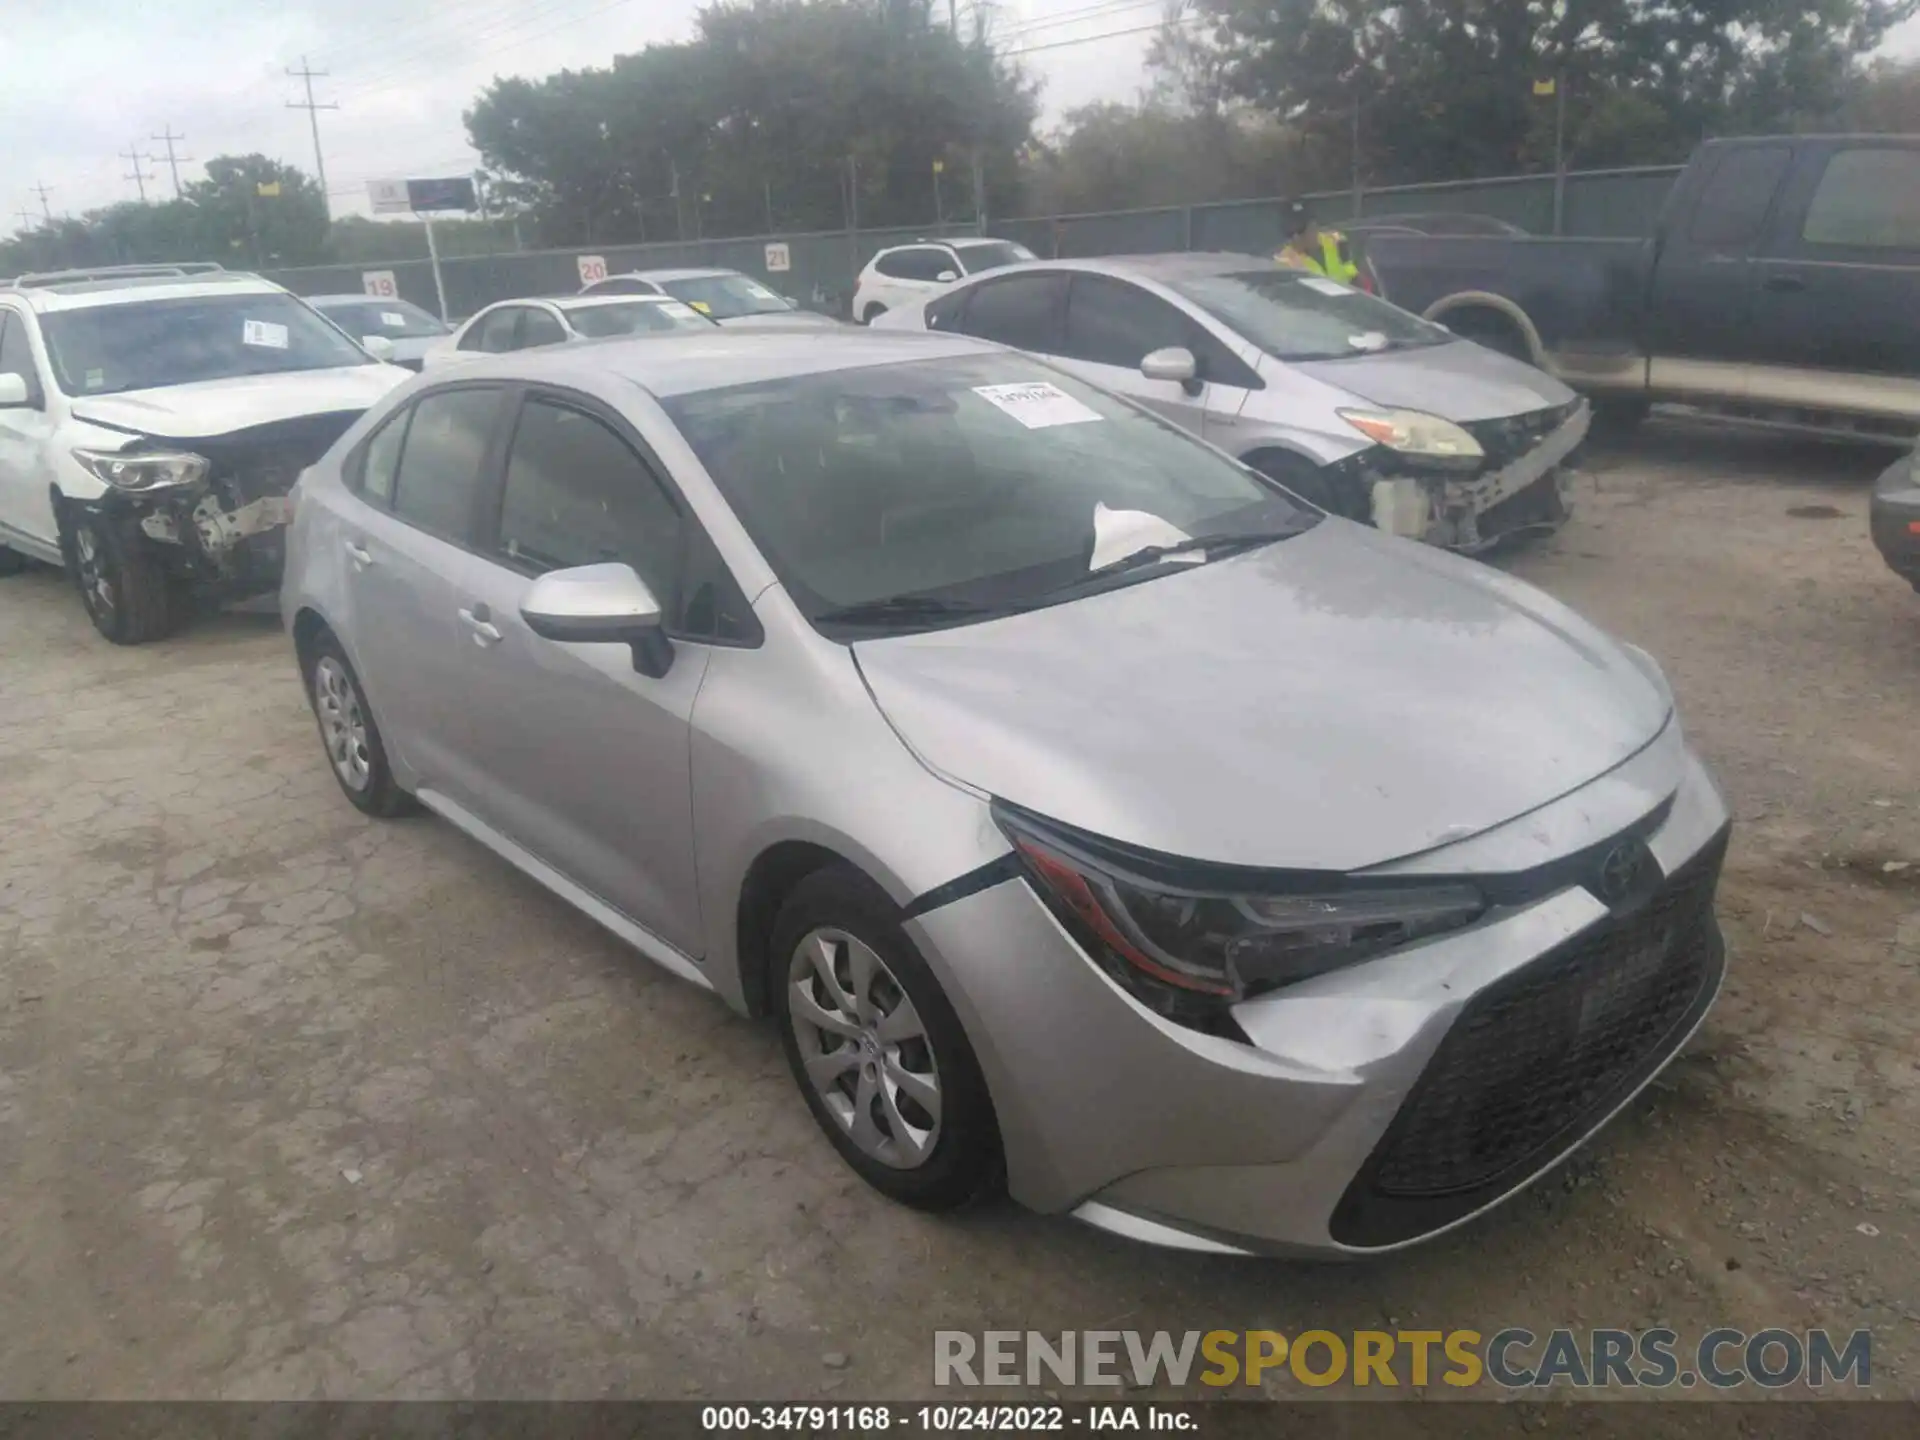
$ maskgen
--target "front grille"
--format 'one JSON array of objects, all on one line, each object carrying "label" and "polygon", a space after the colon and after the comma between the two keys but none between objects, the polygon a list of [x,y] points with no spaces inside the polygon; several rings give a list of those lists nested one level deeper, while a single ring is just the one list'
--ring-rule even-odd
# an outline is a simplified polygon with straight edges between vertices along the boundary
[{"label": "front grille", "polygon": [[1449,1223],[1517,1184],[1573,1143],[1666,1059],[1710,1001],[1724,960],[1712,902],[1725,845],[1725,835],[1638,906],[1496,983],[1472,1001],[1451,1028],[1372,1157],[1337,1210],[1332,1231],[1344,1244],[1390,1244]]},{"label": "front grille", "polygon": [[1579,404],[1577,400],[1565,405],[1497,419],[1467,422],[1463,426],[1485,450],[1488,469],[1499,469],[1527,454],[1569,420]]}]

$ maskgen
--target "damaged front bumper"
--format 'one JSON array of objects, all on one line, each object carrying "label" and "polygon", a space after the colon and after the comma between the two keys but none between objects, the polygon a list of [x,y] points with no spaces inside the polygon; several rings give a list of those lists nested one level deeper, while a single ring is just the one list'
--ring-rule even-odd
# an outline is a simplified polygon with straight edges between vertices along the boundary
[{"label": "damaged front bumper", "polygon": [[[1473,554],[1525,533],[1551,533],[1570,516],[1570,472],[1565,462],[1586,437],[1591,423],[1591,407],[1582,399],[1518,455],[1508,455],[1498,442],[1488,443],[1489,466],[1470,478],[1405,473],[1369,476],[1370,517],[1377,529],[1463,553]],[[1493,422],[1493,426],[1510,427],[1513,422]]]}]

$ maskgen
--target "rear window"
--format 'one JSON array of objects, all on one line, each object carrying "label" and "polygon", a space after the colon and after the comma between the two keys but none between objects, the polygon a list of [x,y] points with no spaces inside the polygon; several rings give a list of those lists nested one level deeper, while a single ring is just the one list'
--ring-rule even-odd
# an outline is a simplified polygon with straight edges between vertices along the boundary
[{"label": "rear window", "polygon": [[315,305],[320,312],[350,335],[357,337],[383,336],[389,339],[425,338],[447,334],[451,329],[434,316],[404,300],[389,299],[385,300],[370,299],[366,301],[337,302]]},{"label": "rear window", "polygon": [[1039,258],[1024,245],[1005,241],[957,242],[953,247],[969,275],[1011,264],[1034,260]]},{"label": "rear window", "polygon": [[1447,344],[1455,338],[1448,330],[1423,320],[1384,301],[1323,277],[1277,266],[1270,269],[1172,278],[1164,282],[1270,355],[1289,361],[1327,359]]},{"label": "rear window", "polygon": [[568,307],[568,322],[579,335],[592,338],[686,330],[713,330],[713,324],[685,303],[671,300],[651,301],[637,299],[628,303]]}]

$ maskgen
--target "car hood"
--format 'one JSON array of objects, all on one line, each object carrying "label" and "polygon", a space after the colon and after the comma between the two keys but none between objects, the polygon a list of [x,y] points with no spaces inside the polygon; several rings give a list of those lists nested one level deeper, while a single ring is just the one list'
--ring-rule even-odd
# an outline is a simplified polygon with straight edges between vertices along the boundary
[{"label": "car hood", "polygon": [[1618,644],[1542,592],[1477,564],[1330,519],[1297,538],[1118,590],[978,625],[855,643],[853,651],[875,701],[907,745],[934,771],[1067,825],[1156,852],[1223,864],[1350,871],[1405,857],[1483,831],[1562,796],[1620,764],[1658,736],[1670,717],[1669,693]]},{"label": "car hood", "polygon": [[757,314],[719,319],[715,322],[723,327],[816,328],[828,327],[839,328],[842,323],[834,318],[817,312],[800,310],[787,312]]},{"label": "car hood", "polygon": [[108,395],[75,398],[71,412],[82,421],[136,434],[185,440],[219,435],[306,415],[364,411],[395,386],[412,377],[406,369],[378,363],[271,375],[246,376]]},{"label": "car hood", "polygon": [[1331,360],[1292,362],[1290,368],[1381,406],[1419,410],[1461,423],[1500,418],[1566,405],[1574,400],[1574,392],[1554,378],[1531,366],[1465,340],[1442,345]]}]

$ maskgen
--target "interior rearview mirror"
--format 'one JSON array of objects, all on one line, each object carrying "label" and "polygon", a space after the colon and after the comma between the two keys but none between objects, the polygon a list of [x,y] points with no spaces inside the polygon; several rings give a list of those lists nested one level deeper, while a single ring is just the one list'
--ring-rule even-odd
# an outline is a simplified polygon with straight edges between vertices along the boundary
[{"label": "interior rearview mirror", "polygon": [[956,271],[949,269],[940,271],[936,277],[937,282],[945,284],[955,282],[959,277]]},{"label": "interior rearview mirror", "polygon": [[1177,382],[1191,392],[1198,388],[1196,358],[1186,347],[1173,346],[1155,350],[1144,356],[1140,364],[1140,373],[1149,380]]},{"label": "interior rearview mirror", "polygon": [[378,361],[391,362],[395,353],[395,346],[390,338],[380,335],[362,336],[361,343],[363,348]]},{"label": "interior rearview mirror", "polygon": [[24,377],[16,373],[0,373],[0,408],[17,408],[31,404],[29,388]]},{"label": "interior rearview mirror", "polygon": [[523,620],[537,636],[561,643],[624,643],[631,647],[635,672],[654,678],[664,676],[672,664],[673,648],[662,627],[662,612],[653,592],[631,567],[623,563],[604,563],[551,571],[533,580],[519,608]]}]

